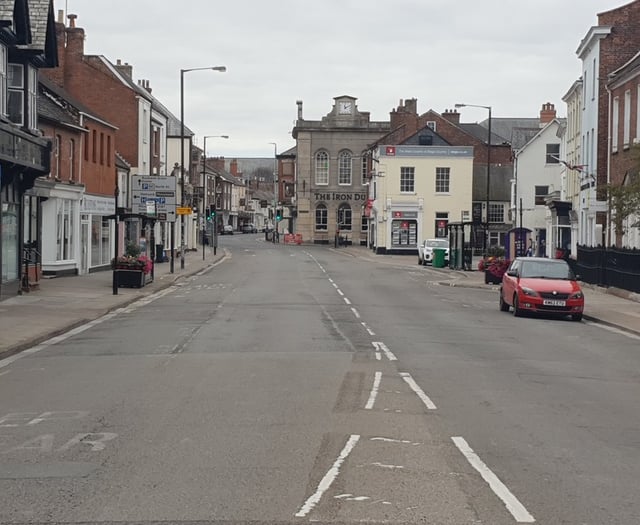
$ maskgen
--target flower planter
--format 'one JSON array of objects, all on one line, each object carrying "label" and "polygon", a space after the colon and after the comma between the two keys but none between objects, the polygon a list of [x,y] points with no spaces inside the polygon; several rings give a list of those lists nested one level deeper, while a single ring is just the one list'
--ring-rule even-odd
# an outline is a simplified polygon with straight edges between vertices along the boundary
[{"label": "flower planter", "polygon": [[118,287],[141,288],[146,284],[146,277],[145,273],[141,270],[131,269],[116,269]]}]

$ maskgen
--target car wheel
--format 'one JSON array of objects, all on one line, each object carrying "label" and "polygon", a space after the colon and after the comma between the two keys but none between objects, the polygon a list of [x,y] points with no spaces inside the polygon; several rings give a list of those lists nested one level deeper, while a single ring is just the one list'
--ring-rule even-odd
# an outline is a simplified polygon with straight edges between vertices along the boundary
[{"label": "car wheel", "polygon": [[513,313],[515,317],[520,317],[523,315],[523,311],[519,307],[517,294],[514,294],[513,299]]},{"label": "car wheel", "polygon": [[504,301],[504,299],[502,293],[502,289],[500,292],[499,303],[500,311],[507,312],[509,311],[510,305]]},{"label": "car wheel", "polygon": [[577,314],[572,314],[571,317],[572,321],[579,322],[582,320],[583,316],[582,312]]}]

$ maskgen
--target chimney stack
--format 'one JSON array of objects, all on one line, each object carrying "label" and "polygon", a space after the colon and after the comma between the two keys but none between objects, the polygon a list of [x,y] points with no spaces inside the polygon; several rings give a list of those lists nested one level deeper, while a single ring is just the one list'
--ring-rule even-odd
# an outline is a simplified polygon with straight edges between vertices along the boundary
[{"label": "chimney stack", "polygon": [[460,124],[460,113],[455,109],[451,110],[447,109],[442,115],[442,117],[446,119],[448,121],[456,125]]},{"label": "chimney stack", "polygon": [[418,127],[417,99],[414,98],[404,101],[400,99],[398,107],[390,112],[390,124],[391,130],[395,130],[404,124],[405,130],[403,134],[406,136],[417,131]]},{"label": "chimney stack", "polygon": [[115,66],[115,67],[119,72],[125,76],[130,79],[133,79],[133,71],[132,66],[127,63],[128,62],[122,63],[121,59],[117,59]]},{"label": "chimney stack", "polygon": [[556,112],[554,104],[548,102],[543,104],[540,113],[540,127],[544,127],[548,123],[556,118]]},{"label": "chimney stack", "polygon": [[297,119],[299,120],[303,120],[303,102],[302,100],[298,100],[296,101],[297,107]]},{"label": "chimney stack", "polygon": [[76,26],[77,14],[69,14],[67,17],[69,21],[69,27],[66,28],[66,46],[65,51],[67,59],[64,61],[68,62],[72,61],[76,63],[81,61],[84,54],[84,42],[85,36],[84,29]]}]

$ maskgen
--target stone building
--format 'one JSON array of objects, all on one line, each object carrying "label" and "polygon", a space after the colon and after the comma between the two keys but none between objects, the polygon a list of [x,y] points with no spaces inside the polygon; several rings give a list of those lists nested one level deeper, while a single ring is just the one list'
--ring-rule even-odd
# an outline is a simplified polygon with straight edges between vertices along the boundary
[{"label": "stone building", "polygon": [[337,231],[352,244],[366,244],[368,220],[364,215],[367,196],[368,175],[371,169],[371,159],[366,153],[371,145],[390,130],[390,122],[371,122],[369,113],[358,110],[355,97],[345,95],[334,98],[333,108],[320,120],[304,120],[303,115],[303,102],[298,100],[298,116],[292,133],[296,143],[296,189],[297,217],[293,224],[294,232],[302,235],[303,241],[318,244],[333,244]]}]

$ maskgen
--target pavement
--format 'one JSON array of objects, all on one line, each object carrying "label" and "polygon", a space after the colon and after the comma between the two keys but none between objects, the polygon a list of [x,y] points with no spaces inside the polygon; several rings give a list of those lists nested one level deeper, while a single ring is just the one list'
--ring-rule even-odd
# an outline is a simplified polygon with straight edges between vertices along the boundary
[{"label": "pavement", "polygon": [[[174,264],[174,272],[170,273],[170,263],[155,264],[154,281],[141,288],[119,288],[117,294],[113,294],[112,271],[100,271],[81,276],[71,276],[41,279],[38,289],[0,302],[0,359],[27,349],[63,333],[167,288],[179,281],[195,274],[212,268],[231,254],[227,249],[218,249],[216,256],[211,248],[207,248],[204,260],[201,251],[186,252],[184,270],[178,258]],[[584,319],[613,327],[640,336],[640,294],[612,288],[604,288],[583,284],[585,299]],[[497,295],[498,285],[485,285],[483,271],[463,271],[446,268],[432,268],[431,270],[442,274],[441,285],[495,290]],[[349,256],[392,265],[417,266],[415,257],[398,255],[376,255],[365,247],[350,246],[338,248],[325,248]],[[304,249],[304,246],[290,246],[294,249]]]}]

